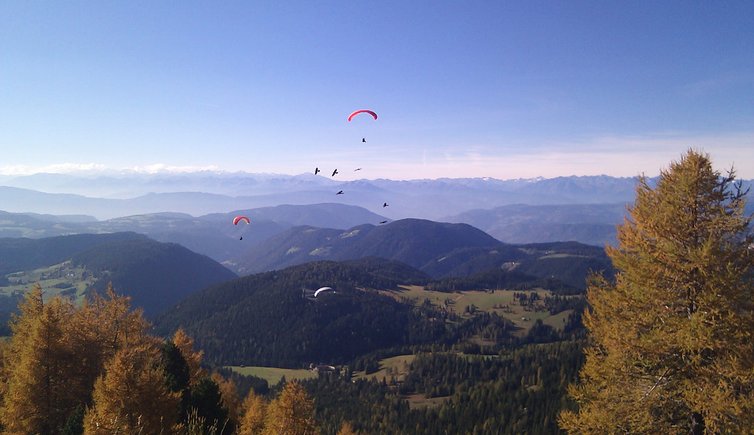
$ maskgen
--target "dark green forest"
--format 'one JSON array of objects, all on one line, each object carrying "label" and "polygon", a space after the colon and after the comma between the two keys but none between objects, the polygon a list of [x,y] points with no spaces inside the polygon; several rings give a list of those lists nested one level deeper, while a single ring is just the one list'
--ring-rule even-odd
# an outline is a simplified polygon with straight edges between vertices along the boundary
[{"label": "dark green forest", "polygon": [[[439,287],[446,281],[432,281],[426,275],[402,264],[374,258],[350,262],[318,262],[242,278],[197,293],[158,319],[156,329],[161,335],[181,326],[193,337],[212,365],[258,365],[297,368],[320,363],[335,365],[335,371],[321,371],[316,379],[302,382],[315,402],[317,418],[323,433],[336,433],[345,420],[361,433],[556,433],[558,412],[569,403],[565,396],[566,386],[574,380],[583,361],[584,330],[579,319],[584,305],[580,290],[553,280],[552,289],[561,289],[566,297],[554,293],[541,303],[552,314],[575,309],[558,330],[537,320],[528,331],[523,331],[510,320],[481,310],[473,315],[459,315],[425,302],[395,301],[374,289],[390,289],[408,283]],[[385,357],[415,354],[406,376],[355,380],[354,372],[376,373]],[[272,397],[283,387],[223,370],[245,395],[248,390]],[[311,291],[326,284],[336,290],[320,300],[311,297]],[[517,279],[504,284],[530,282],[533,288],[537,279],[520,273],[505,273]],[[410,397],[434,398],[430,407],[412,407]],[[489,274],[467,279],[469,283],[481,284]]]}]

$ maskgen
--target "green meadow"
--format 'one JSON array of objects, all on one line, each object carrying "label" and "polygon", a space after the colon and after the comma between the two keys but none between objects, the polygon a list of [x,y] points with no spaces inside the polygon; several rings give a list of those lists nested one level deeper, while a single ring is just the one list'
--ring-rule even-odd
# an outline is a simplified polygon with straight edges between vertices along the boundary
[{"label": "green meadow", "polygon": [[296,379],[301,380],[316,378],[318,376],[317,372],[306,369],[289,369],[272,367],[252,366],[227,366],[226,368],[230,369],[237,373],[247,376],[254,376],[265,379],[269,385],[274,385],[278,383],[283,376],[288,380]]},{"label": "green meadow", "polygon": [[[542,301],[545,297],[553,295],[550,291],[541,289],[535,290],[505,290],[485,291],[481,290],[473,291],[443,292],[425,290],[423,286],[401,286],[399,290],[382,290],[382,294],[388,295],[398,300],[409,300],[418,305],[428,299],[432,305],[445,308],[467,318],[473,316],[475,312],[484,312],[493,313],[510,320],[521,329],[521,333],[526,333],[534,324],[538,320],[556,329],[561,329],[572,310],[568,310],[552,315],[545,309]],[[537,293],[541,299],[533,309],[519,305],[513,293],[522,293],[526,294]]]}]

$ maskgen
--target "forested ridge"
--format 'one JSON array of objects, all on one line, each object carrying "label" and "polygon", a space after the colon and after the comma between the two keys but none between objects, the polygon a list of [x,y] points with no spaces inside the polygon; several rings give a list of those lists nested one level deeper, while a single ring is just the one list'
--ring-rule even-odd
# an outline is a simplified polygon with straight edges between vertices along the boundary
[{"label": "forested ridge", "polygon": [[[425,275],[407,266],[385,260],[371,259],[345,263],[319,262],[242,278],[207,289],[189,297],[157,320],[157,330],[165,334],[181,326],[189,332],[213,362],[231,365],[269,365],[287,367],[300,367],[312,362],[344,363],[355,357],[381,348],[416,343],[429,343],[443,334],[442,323],[416,312],[412,307],[367,289],[394,288],[401,283],[427,280]],[[313,291],[324,286],[332,287],[335,292],[314,298]]]},{"label": "forested ridge", "polygon": [[107,234],[84,234],[52,237],[40,239],[16,238],[0,238],[0,275],[18,271],[32,269],[62,262],[83,251],[91,249],[103,244],[131,240],[147,240],[146,236],[130,232]]},{"label": "forested ridge", "polygon": [[119,292],[129,295],[134,306],[141,307],[149,318],[153,318],[192,293],[213,284],[224,282],[237,277],[233,272],[208,257],[197,254],[178,244],[158,242],[145,238],[104,243],[78,253],[72,257],[72,263],[83,267],[100,277],[90,291],[104,291],[109,283],[116,285]]}]

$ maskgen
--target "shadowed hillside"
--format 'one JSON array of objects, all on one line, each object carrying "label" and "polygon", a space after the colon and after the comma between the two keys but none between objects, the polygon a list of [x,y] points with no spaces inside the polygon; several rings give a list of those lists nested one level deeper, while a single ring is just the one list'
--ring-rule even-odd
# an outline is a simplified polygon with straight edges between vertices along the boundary
[{"label": "shadowed hillside", "polygon": [[[211,360],[233,365],[273,365],[297,367],[313,362],[342,362],[377,349],[405,344],[430,341],[443,333],[442,325],[421,316],[408,305],[366,289],[375,288],[395,288],[398,284],[426,281],[426,275],[405,266],[378,259],[366,259],[347,263],[317,262],[246,277],[208,288],[190,296],[157,320],[158,332],[168,335],[180,326],[197,339],[198,346],[205,350]],[[313,291],[324,285],[335,290],[312,298]]]}]

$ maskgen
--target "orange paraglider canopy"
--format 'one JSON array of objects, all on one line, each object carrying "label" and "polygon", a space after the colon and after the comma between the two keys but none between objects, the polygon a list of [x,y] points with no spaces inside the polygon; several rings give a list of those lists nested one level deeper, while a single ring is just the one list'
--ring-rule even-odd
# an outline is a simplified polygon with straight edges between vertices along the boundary
[{"label": "orange paraglider canopy", "polygon": [[370,114],[375,120],[379,117],[378,116],[374,111],[366,109],[362,109],[352,112],[348,117],[348,121],[350,121],[357,115],[364,113]]}]

